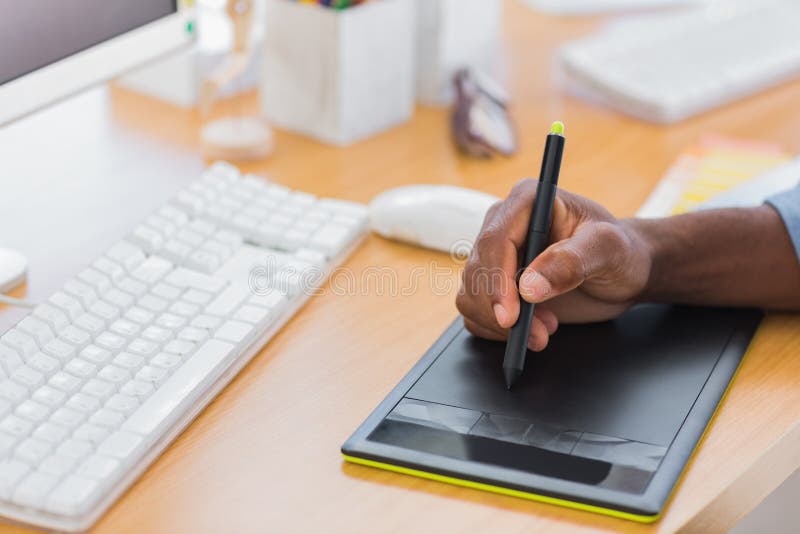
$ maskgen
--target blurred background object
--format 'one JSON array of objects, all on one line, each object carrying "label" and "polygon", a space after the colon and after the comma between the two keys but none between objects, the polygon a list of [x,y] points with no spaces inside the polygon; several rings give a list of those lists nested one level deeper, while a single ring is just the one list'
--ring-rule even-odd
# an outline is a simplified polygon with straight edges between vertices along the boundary
[{"label": "blurred background object", "polygon": [[703,0],[522,0],[533,8],[545,12],[560,15],[587,15],[629,11],[689,5],[698,3]]},{"label": "blurred background object", "polygon": [[673,123],[797,77],[800,72],[800,3],[796,0],[727,0],[708,3],[698,8],[643,15],[618,21],[588,36],[566,44],[560,50],[557,60],[564,76],[563,84],[569,92],[641,119],[662,123]]},{"label": "blurred background object", "polygon": [[[116,85],[186,108],[192,108],[199,104],[202,82],[225,62],[234,45],[235,35],[234,26],[226,11],[227,0],[199,0],[194,7],[194,21],[190,29],[196,36],[194,46],[147,65],[118,79]],[[252,51],[253,59],[236,80],[219,88],[219,96],[226,98],[254,89],[258,85],[261,49],[258,45],[263,40],[263,24],[253,24],[248,45]],[[258,20],[263,12],[263,0],[253,0],[254,20]]]},{"label": "blurred background object", "polygon": [[508,100],[507,93],[491,79],[481,73],[466,69],[461,69],[454,75],[453,84],[455,88],[456,99],[451,120],[451,125],[454,141],[460,150],[466,154],[474,157],[489,158],[496,153],[506,156],[511,156],[516,152],[517,146],[515,129],[506,108]]},{"label": "blurred background object", "polygon": [[272,124],[337,145],[347,145],[407,121],[412,116],[414,104],[414,54],[413,33],[414,3],[410,0],[377,0],[341,9],[329,9],[315,4],[290,2],[286,0],[267,0],[263,68],[260,97],[263,114]]},{"label": "blurred background object", "polygon": [[[209,122],[201,129],[202,147],[207,158],[240,161],[261,159],[269,155],[273,148],[273,135],[266,123],[258,116],[238,114]],[[227,0],[226,12],[233,26],[233,41],[231,51],[220,65],[202,82],[199,107],[201,113],[205,118],[209,115],[221,88],[236,84],[248,70],[253,63],[253,42],[251,38],[254,16],[254,0]]]},{"label": "blurred background object", "polygon": [[495,75],[499,61],[500,22],[502,13],[502,4],[500,0],[414,0],[416,4],[416,83],[417,101],[431,105],[450,105],[456,97],[452,82],[454,74],[461,68],[470,67]]}]

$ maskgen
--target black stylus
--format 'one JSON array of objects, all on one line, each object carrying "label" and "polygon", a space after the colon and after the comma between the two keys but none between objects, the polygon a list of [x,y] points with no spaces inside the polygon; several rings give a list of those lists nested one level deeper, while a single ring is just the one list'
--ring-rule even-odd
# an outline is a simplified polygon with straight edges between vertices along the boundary
[{"label": "black stylus", "polygon": [[[557,121],[552,124],[550,133],[547,137],[535,200],[529,224],[524,259],[516,277],[518,286],[520,274],[547,246],[554,202],[565,140],[563,123]],[[528,341],[534,310],[534,304],[526,302],[520,295],[520,312],[517,322],[511,327],[506,347],[503,363],[503,369],[506,386],[510,390],[524,370]]]}]

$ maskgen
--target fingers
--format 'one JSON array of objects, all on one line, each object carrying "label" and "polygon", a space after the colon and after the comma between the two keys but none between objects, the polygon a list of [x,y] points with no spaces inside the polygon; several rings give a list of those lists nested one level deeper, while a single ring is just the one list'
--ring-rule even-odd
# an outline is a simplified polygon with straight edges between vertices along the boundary
[{"label": "fingers", "polygon": [[525,239],[537,183],[532,180],[523,180],[516,185],[507,199],[494,205],[487,214],[463,274],[462,287],[456,302],[458,308],[462,315],[485,328],[500,330],[510,328],[516,321],[519,314],[519,299],[516,284],[516,272],[519,266],[518,251]]},{"label": "fingers", "polygon": [[[549,337],[555,333],[558,327],[558,321],[554,313],[547,308],[541,307],[535,310],[528,341],[528,347],[534,351],[540,351],[544,349],[549,342]],[[469,319],[464,319],[465,326],[469,332],[479,337],[492,340],[505,340],[508,335],[508,330],[499,329],[486,327]]]},{"label": "fingers", "polygon": [[617,269],[626,245],[627,239],[622,231],[613,223],[599,222],[581,227],[574,235],[550,246],[527,267],[520,278],[520,293],[525,300],[535,303],[544,302],[574,289],[592,277],[599,275],[611,269]]}]

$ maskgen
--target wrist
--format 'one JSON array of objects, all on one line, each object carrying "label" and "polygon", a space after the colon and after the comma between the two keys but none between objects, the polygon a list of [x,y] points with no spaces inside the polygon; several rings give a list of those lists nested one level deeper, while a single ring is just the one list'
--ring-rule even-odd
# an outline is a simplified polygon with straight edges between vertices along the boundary
[{"label": "wrist", "polygon": [[627,218],[619,221],[631,242],[632,252],[632,261],[638,265],[634,270],[641,278],[636,285],[639,289],[632,299],[635,302],[651,301],[656,299],[659,276],[659,258],[663,258],[663,254],[658,248],[664,243],[657,235],[658,227],[650,220],[635,218]]}]

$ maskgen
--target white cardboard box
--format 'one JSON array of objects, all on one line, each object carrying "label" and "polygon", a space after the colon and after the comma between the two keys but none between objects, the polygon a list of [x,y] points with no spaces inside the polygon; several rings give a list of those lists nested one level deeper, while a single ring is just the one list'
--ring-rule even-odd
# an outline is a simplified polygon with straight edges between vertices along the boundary
[{"label": "white cardboard box", "polygon": [[262,112],[272,124],[339,145],[349,144],[404,122],[412,116],[414,103],[414,0],[375,0],[339,11],[312,4],[296,3],[289,0],[267,0],[263,56],[263,69],[260,95]]},{"label": "white cardboard box", "polygon": [[500,0],[415,0],[417,5],[416,52],[416,92],[418,101],[433,105],[446,105],[451,104],[455,95],[452,80],[456,71],[464,67],[472,67],[491,75],[496,74],[495,63],[498,57],[502,6]]}]

